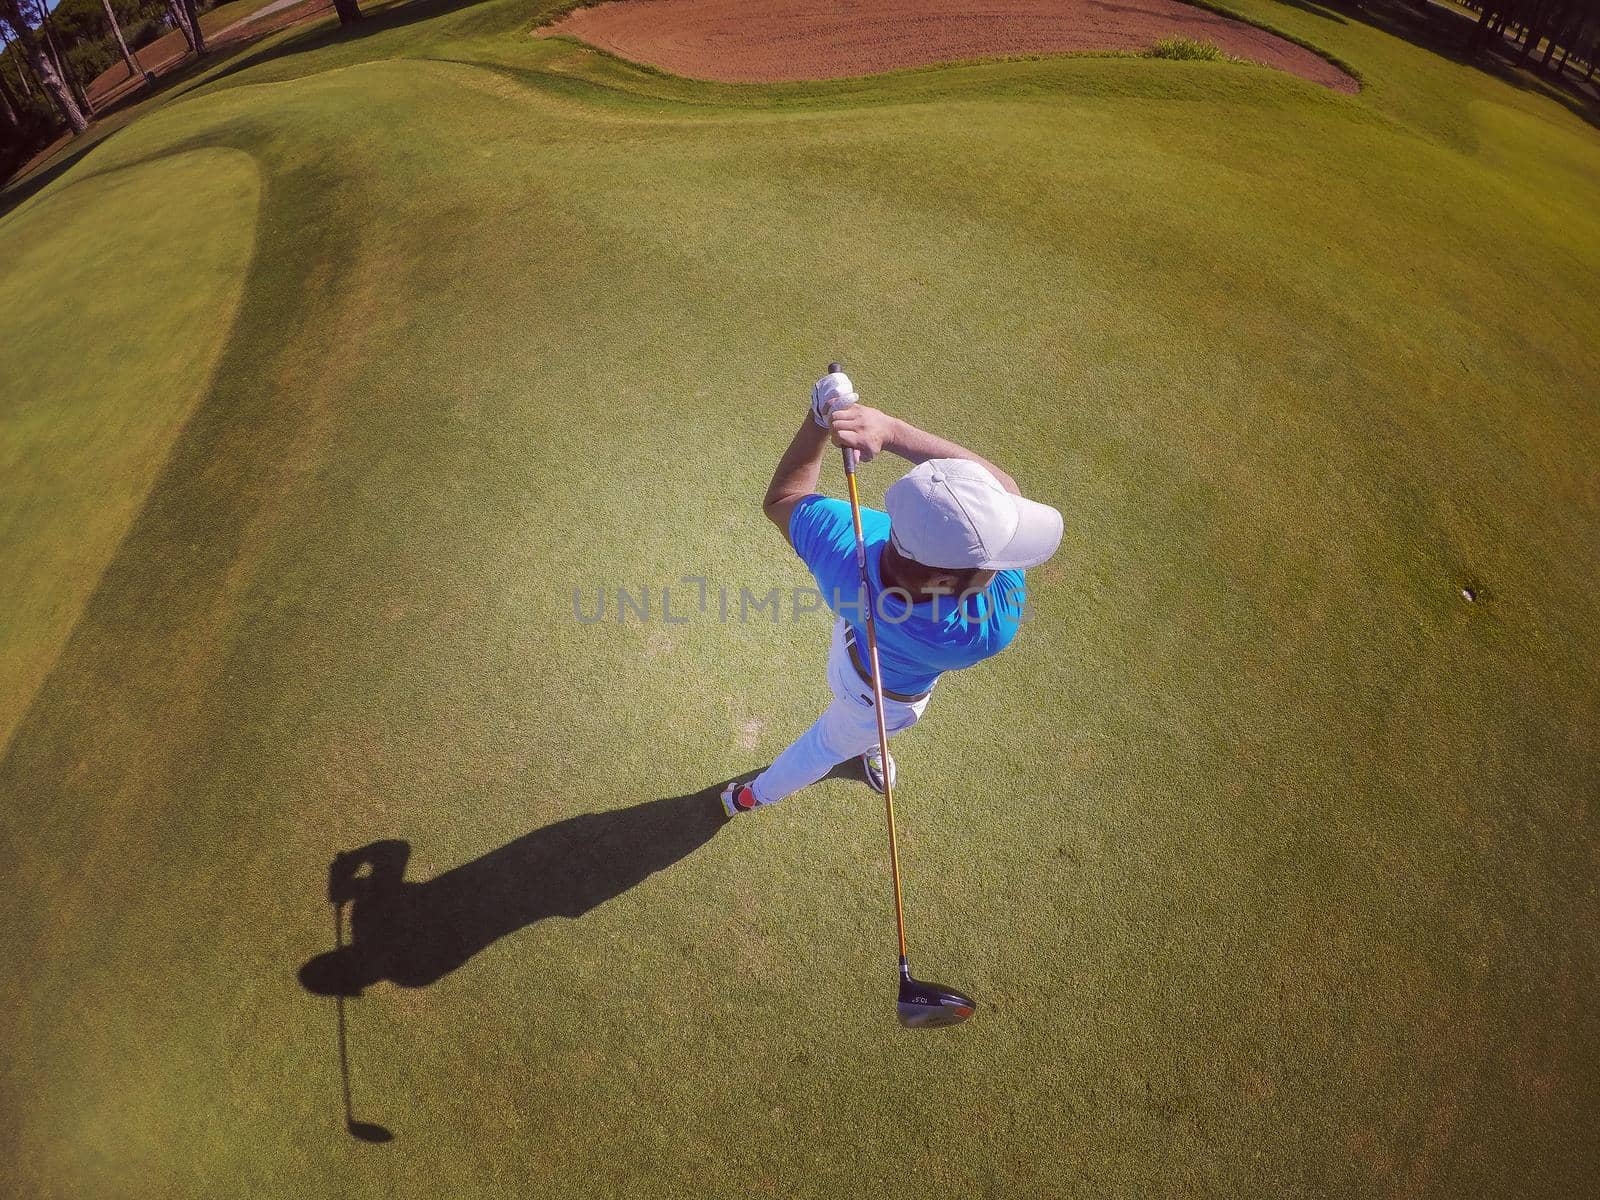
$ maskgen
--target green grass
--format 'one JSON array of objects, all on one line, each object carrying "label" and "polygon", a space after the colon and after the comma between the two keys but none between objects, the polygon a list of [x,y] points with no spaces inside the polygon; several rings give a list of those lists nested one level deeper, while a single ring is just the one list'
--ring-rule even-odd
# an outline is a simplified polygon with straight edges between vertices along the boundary
[{"label": "green grass", "polygon": [[1181,37],[1165,37],[1157,40],[1146,53],[1148,57],[1187,61],[1232,61],[1231,57],[1213,43]]},{"label": "green grass", "polygon": [[[1238,6],[1358,67],[1365,89],[1349,98],[1262,68],[1103,57],[964,66],[816,86],[694,85],[526,33],[526,5],[388,6],[356,37],[322,24],[275,38],[152,103],[0,221],[0,379],[0,504],[0,879],[0,1042],[0,1193],[33,1196],[824,1196],[843,1195],[1574,1196],[1599,1172],[1596,833],[1600,315],[1597,133],[1560,106],[1347,22],[1260,0]],[[892,918],[879,803],[858,784],[836,780],[710,837],[682,798],[772,757],[820,705],[825,623],[579,624],[572,592],[705,576],[736,591],[802,582],[756,503],[824,359],[843,356],[867,399],[975,445],[1068,515],[1062,554],[1030,577],[1037,616],[1010,654],[942,684],[925,723],[901,743],[903,850],[915,966],[973,991],[985,1008],[963,1029],[917,1038],[892,1024]],[[333,939],[323,873],[331,854],[383,837],[412,843],[409,878],[500,889],[516,927],[425,988],[380,984],[346,1005],[356,1117],[391,1127],[395,1142],[367,1147],[344,1133],[333,1003],[302,991],[295,971]]]}]

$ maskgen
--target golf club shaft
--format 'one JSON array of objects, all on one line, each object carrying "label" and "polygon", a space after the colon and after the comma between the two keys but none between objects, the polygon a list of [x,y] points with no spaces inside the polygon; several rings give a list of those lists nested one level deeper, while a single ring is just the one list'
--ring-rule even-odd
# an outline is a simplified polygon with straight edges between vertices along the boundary
[{"label": "golf club shaft", "polygon": [[[336,1009],[337,1041],[343,1104],[347,1130],[355,1125],[351,1092],[344,994],[335,995]],[[343,951],[345,945],[344,934],[344,911],[342,902],[334,905],[337,951]]]},{"label": "golf club shaft", "polygon": [[866,558],[866,551],[856,479],[857,453],[849,448],[843,448],[843,455],[856,544],[856,556],[866,614],[867,646],[880,750],[883,757],[883,778],[901,972],[903,977],[908,970],[906,937],[894,807],[892,795],[892,779],[876,633],[875,614]]}]

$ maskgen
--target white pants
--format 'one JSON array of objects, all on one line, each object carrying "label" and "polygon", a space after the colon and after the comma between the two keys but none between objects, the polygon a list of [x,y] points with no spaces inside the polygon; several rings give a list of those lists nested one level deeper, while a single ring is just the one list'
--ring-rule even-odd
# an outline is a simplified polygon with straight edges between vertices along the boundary
[{"label": "white pants", "polygon": [[[836,764],[863,754],[878,745],[878,734],[871,687],[857,674],[845,643],[846,622],[841,618],[835,621],[827,667],[827,681],[835,699],[811,727],[794,742],[752,783],[757,803],[771,804],[823,778]],[[908,728],[920,719],[931,697],[926,696],[912,704],[885,697],[885,727],[891,734]]]}]

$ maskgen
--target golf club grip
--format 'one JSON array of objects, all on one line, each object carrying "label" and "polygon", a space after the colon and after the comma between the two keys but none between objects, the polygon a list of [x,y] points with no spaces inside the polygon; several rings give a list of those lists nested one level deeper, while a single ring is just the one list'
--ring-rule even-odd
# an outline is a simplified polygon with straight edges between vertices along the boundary
[{"label": "golf club grip", "polygon": [[[858,464],[858,457],[857,452],[849,448],[842,448],[845,472],[849,475],[854,475]],[[837,361],[829,361],[826,372],[830,375],[842,371],[842,364]]]}]

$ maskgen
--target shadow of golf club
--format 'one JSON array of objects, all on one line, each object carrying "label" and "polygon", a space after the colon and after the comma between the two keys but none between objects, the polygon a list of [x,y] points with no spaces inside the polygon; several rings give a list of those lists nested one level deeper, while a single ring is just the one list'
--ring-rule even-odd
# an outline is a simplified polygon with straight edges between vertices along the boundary
[{"label": "shadow of golf club", "polygon": [[[339,994],[336,998],[336,1020],[342,1094],[347,1132],[359,1140],[380,1144],[393,1140],[393,1133],[383,1126],[368,1122],[357,1121],[354,1116],[350,1078],[345,996]],[[334,906],[335,924],[335,947],[344,949],[344,911],[342,903]]]},{"label": "shadow of golf club", "polygon": [[[726,821],[719,798],[721,782],[698,792],[565,819],[533,831],[470,862],[422,882],[404,879],[411,844],[399,839],[382,840],[336,856],[329,870],[327,896],[335,912],[335,948],[306,961],[297,972],[301,985],[312,994],[335,997],[342,1093],[347,1131],[359,1140],[382,1143],[394,1137],[385,1127],[355,1119],[344,999],[360,996],[365,988],[384,980],[415,989],[434,983],[504,936],[550,916],[577,918],[687,856],[710,840]],[[350,905],[350,939],[345,940],[345,905]]]}]

